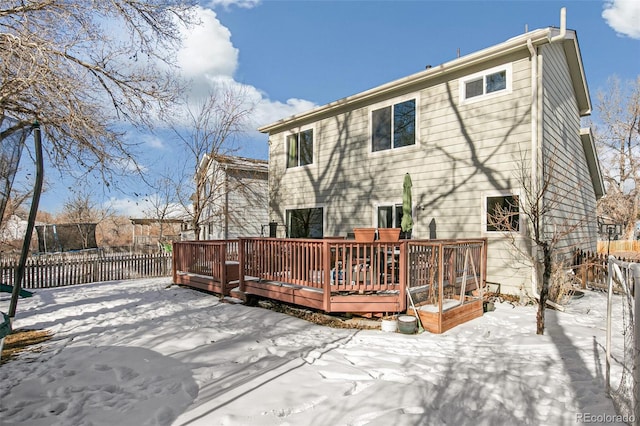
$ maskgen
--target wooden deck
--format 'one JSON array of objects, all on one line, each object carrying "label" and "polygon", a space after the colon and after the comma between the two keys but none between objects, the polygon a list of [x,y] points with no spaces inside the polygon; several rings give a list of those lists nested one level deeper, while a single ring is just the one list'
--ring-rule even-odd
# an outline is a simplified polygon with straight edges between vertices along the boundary
[{"label": "wooden deck", "polygon": [[[416,307],[437,304],[439,317],[446,312],[438,301],[464,294],[481,291],[486,282],[486,240],[403,240],[396,242],[361,242],[334,238],[321,239],[244,238],[231,241],[191,241],[174,243],[174,262],[173,277],[174,283],[189,286],[224,295],[232,294],[237,297],[258,296],[329,312],[345,312],[376,315],[393,314],[407,311],[407,290],[411,292]],[[478,297],[465,298],[460,305],[477,316]]]}]

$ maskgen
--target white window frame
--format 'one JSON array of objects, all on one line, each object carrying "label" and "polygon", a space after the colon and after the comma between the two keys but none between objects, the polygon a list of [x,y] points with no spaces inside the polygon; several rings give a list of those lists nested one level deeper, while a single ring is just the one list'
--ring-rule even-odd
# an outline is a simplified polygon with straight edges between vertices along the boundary
[{"label": "white window frame", "polygon": [[284,219],[284,223],[286,231],[285,231],[288,236],[289,231],[287,219],[288,219],[287,214],[288,211],[295,210],[313,209],[322,208],[322,225],[323,237],[326,231],[327,221],[327,205],[324,203],[320,204],[308,205],[307,204],[295,205],[289,205],[283,206]]},{"label": "white window frame", "polygon": [[[481,233],[485,235],[524,234],[524,215],[522,209],[522,196],[520,191],[512,191],[490,191],[482,193],[481,203],[482,203]],[[491,231],[487,229],[488,224],[487,219],[488,214],[487,205],[488,198],[493,197],[507,197],[510,196],[517,196],[519,200],[518,223],[518,232],[502,231]]]},{"label": "white window frame", "polygon": [[[460,78],[458,83],[459,87],[459,100],[460,104],[467,104],[485,100],[512,93],[512,81],[513,79],[512,64],[508,63],[499,66],[484,70],[480,72]],[[505,70],[506,85],[505,89],[498,90],[490,93],[486,93],[486,77]],[[483,82],[483,94],[475,96],[470,98],[466,98],[466,85],[468,82],[476,80],[482,78]]]},{"label": "white window frame", "polygon": [[378,222],[379,210],[382,207],[392,207],[392,220],[395,226],[396,213],[396,207],[402,207],[402,200],[397,201],[379,202],[374,204],[373,215],[374,215],[373,220],[374,227],[378,228],[379,226]]},{"label": "white window frame", "polygon": [[[285,170],[294,170],[307,168],[313,166],[317,161],[316,153],[317,149],[317,133],[315,123],[303,126],[293,129],[291,129],[283,133],[284,158],[284,162]],[[312,130],[313,139],[312,140],[313,144],[312,161],[310,164],[288,167],[289,154],[288,149],[288,136],[299,134],[308,130]]]},{"label": "white window frame", "polygon": [[[420,92],[416,92],[402,96],[390,99],[368,106],[368,149],[370,155],[381,155],[398,150],[409,150],[417,148],[420,143],[420,100]],[[391,147],[388,149],[377,151],[373,151],[373,112],[377,110],[405,102],[411,100],[415,100],[415,143],[411,145],[395,148],[392,141]]]}]

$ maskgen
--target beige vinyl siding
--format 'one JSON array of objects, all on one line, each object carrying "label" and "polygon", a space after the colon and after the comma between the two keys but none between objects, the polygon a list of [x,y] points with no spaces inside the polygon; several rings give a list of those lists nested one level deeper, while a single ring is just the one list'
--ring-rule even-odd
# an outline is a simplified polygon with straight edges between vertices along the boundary
[{"label": "beige vinyl siding", "polygon": [[[229,239],[241,237],[256,237],[261,236],[262,226],[268,224],[267,174],[255,172],[235,172],[230,175],[230,191],[228,199],[229,212],[227,220]],[[268,235],[268,230],[266,230],[266,235]]]},{"label": "beige vinyl siding", "polygon": [[[267,173],[263,171],[248,171],[231,168],[226,169],[217,162],[210,162],[210,169],[218,168],[216,172],[211,172],[215,181],[211,185],[219,195],[213,197],[205,207],[201,219],[201,237],[209,239],[229,239],[241,237],[260,237],[262,226],[268,224],[268,196]],[[228,191],[225,197],[224,191]]]},{"label": "beige vinyl siding", "polygon": [[[418,139],[415,146],[371,153],[370,124],[371,106],[364,105],[312,123],[314,127],[314,163],[304,167],[286,169],[285,132],[270,134],[270,219],[285,224],[286,208],[324,207],[324,235],[345,235],[355,227],[376,226],[375,206],[401,203],[403,177],[406,172],[410,172],[413,183],[414,223],[413,238],[430,238],[430,223],[435,223],[437,238],[467,238],[488,236],[489,240],[488,267],[488,281],[502,284],[501,291],[517,293],[521,287],[530,285],[531,269],[526,260],[514,256],[514,248],[503,233],[484,233],[484,201],[487,193],[523,194],[518,178],[523,168],[530,169],[531,125],[531,64],[527,52],[519,52],[501,63],[512,62],[512,92],[464,104],[459,103],[458,79],[465,75],[458,73],[447,81],[441,80],[429,86],[416,89]],[[526,239],[516,235],[516,242],[523,252],[527,252]],[[407,99],[407,93],[401,93],[397,99]],[[494,61],[487,69],[501,64]],[[475,67],[469,74],[483,70]]]},{"label": "beige vinyl siding", "polygon": [[544,86],[543,129],[543,156],[546,172],[550,177],[552,184],[545,201],[555,208],[551,219],[557,234],[562,237],[558,246],[559,252],[570,259],[571,251],[576,248],[594,250],[597,237],[596,198],[589,172],[583,147],[580,136],[580,121],[577,104],[566,61],[561,44],[543,46],[543,82]]}]

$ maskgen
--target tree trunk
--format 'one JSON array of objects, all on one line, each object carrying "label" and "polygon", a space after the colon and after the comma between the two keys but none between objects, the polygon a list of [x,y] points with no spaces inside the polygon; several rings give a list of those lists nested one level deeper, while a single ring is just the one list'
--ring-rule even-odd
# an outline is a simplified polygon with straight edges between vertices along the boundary
[{"label": "tree trunk", "polygon": [[542,286],[540,292],[540,297],[537,315],[537,329],[536,333],[539,335],[543,335],[545,326],[545,312],[546,302],[548,298],[549,288],[551,276],[551,251],[548,243],[545,242],[541,244],[543,251],[543,267]]}]

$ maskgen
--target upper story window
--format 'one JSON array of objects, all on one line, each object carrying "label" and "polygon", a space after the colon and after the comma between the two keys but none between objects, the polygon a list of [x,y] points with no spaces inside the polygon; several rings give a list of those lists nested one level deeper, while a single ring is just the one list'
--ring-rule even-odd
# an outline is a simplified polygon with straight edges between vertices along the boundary
[{"label": "upper story window", "polygon": [[416,144],[416,100],[412,99],[377,109],[372,111],[372,152],[380,151],[412,145]]},{"label": "upper story window", "polygon": [[303,166],[313,163],[313,129],[309,129],[296,133],[290,134],[286,137],[287,153],[287,168]]},{"label": "upper story window", "polygon": [[494,94],[507,93],[511,91],[511,64],[507,64],[500,67],[493,68],[470,76],[465,77],[460,80],[460,94],[461,102],[469,101],[486,97]]}]

